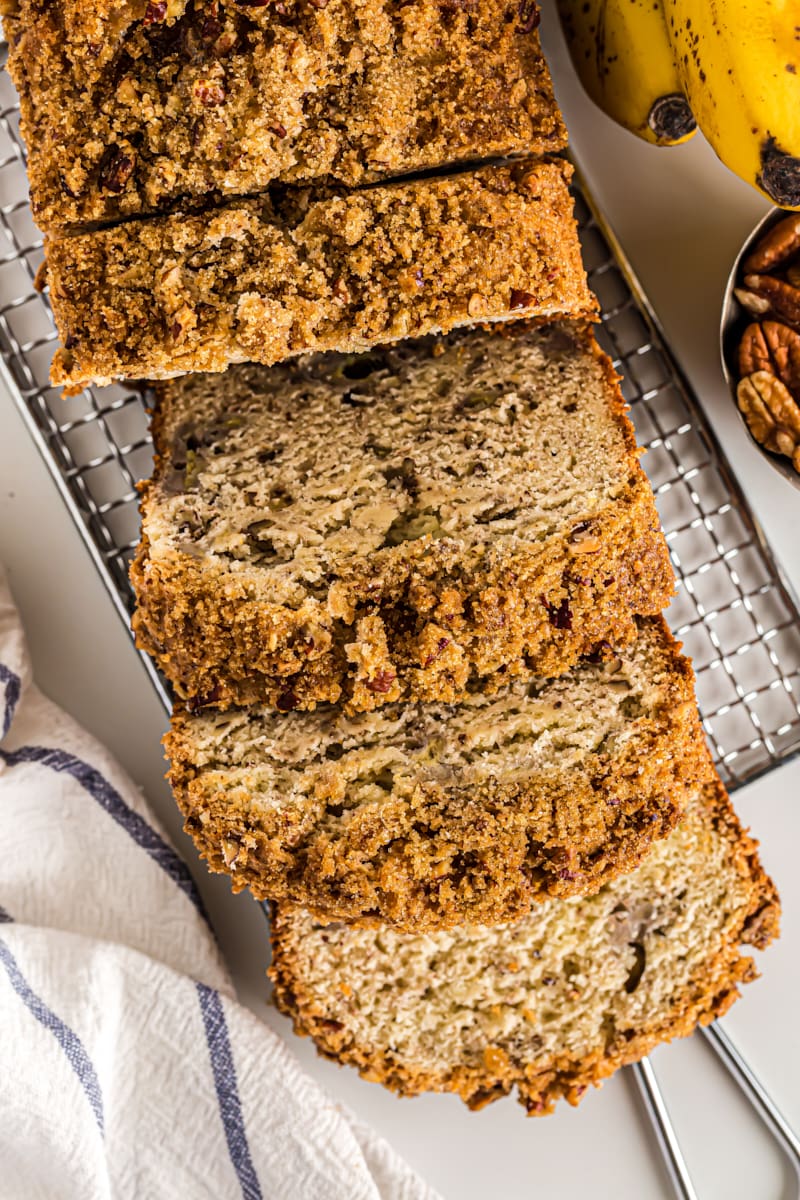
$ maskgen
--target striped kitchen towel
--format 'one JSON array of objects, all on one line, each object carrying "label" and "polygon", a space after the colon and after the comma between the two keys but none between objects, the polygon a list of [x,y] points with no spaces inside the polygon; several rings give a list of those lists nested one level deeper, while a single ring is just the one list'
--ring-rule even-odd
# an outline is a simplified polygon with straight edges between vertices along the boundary
[{"label": "striped kitchen towel", "polygon": [[0,572],[0,1145],[0,1199],[5,1200],[201,1200],[435,1200],[434,1194],[380,1138],[341,1112],[304,1072],[280,1038],[236,1001],[193,879],[151,815],[141,795],[104,749],[34,686],[22,631],[4,575]]}]

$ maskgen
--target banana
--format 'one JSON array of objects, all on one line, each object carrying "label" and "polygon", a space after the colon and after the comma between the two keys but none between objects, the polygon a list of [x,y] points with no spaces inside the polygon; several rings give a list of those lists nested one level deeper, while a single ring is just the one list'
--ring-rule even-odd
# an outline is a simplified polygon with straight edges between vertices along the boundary
[{"label": "banana", "polygon": [[660,0],[556,0],[559,14],[575,69],[590,98],[612,119],[644,140],[661,145],[673,145],[688,140],[696,131],[695,119],[683,91],[669,38]]},{"label": "banana", "polygon": [[663,0],[667,26],[682,84],[702,131],[723,163],[775,203],[785,208],[800,209],[800,3],[796,0]]}]

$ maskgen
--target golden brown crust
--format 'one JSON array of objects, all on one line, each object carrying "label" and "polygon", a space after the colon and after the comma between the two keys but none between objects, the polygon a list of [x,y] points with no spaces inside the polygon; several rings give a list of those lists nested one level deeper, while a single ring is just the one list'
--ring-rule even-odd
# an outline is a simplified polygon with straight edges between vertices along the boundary
[{"label": "golden brown crust", "polygon": [[257,767],[249,779],[194,766],[194,719],[176,710],[164,744],[171,762],[170,780],[189,833],[212,870],[230,874],[235,890],[248,886],[256,897],[292,901],[327,919],[366,924],[382,922],[407,931],[446,928],[466,921],[491,924],[520,918],[537,900],[591,894],[618,875],[633,869],[656,841],[673,830],[706,767],[706,751],[694,701],[692,671],[660,616],[647,623],[656,638],[652,667],[664,696],[653,715],[634,721],[622,748],[591,753],[575,766],[528,770],[521,780],[491,777],[478,783],[453,775],[440,782],[421,769],[413,786],[405,784],[379,803],[353,809],[346,806],[347,775],[340,778],[336,762],[329,764],[324,790],[319,782],[305,804],[293,793],[282,803],[259,804]]},{"label": "golden brown crust", "polygon": [[525,161],[513,167],[490,167],[434,179],[384,185],[316,200],[298,193],[230,203],[202,214],[174,214],[83,235],[50,237],[47,246],[50,298],[64,347],[53,360],[52,382],[73,387],[125,377],[162,378],[191,371],[221,371],[234,361],[272,363],[311,350],[353,350],[485,319],[593,314],[596,306],[586,282],[568,188],[568,164]]},{"label": "golden brown crust", "polygon": [[[639,464],[637,446],[614,368],[589,331],[575,331],[569,336],[601,366],[608,391],[608,410],[618,429],[629,473],[628,484],[591,526],[597,552],[583,553],[570,540],[570,531],[501,555],[498,551],[465,569],[457,541],[437,542],[428,535],[394,548],[381,550],[337,582],[338,608],[311,597],[299,608],[268,602],[246,578],[174,550],[152,558],[147,534],[149,509],[157,503],[159,482],[169,468],[169,447],[158,406],[152,422],[156,461],[153,480],[142,485],[143,536],[130,573],[139,606],[133,620],[138,645],[153,656],[180,696],[196,704],[222,708],[266,701],[285,711],[343,699],[351,711],[364,711],[401,698],[454,702],[478,676],[488,688],[525,671],[547,676],[560,675],[603,642],[622,647],[635,637],[634,616],[659,613],[671,598],[675,581],[649,485]],[[525,337],[525,323],[495,330],[496,338]]]},{"label": "golden brown crust", "polygon": [[469,160],[559,151],[567,141],[532,15],[520,20],[518,0],[414,0],[398,6],[393,0],[328,0],[327,5],[285,0],[278,15],[273,4],[254,6],[227,0],[171,0],[161,3],[82,5],[72,0],[22,0],[6,23],[10,72],[19,90],[35,219],[44,231],[158,212],[192,199],[254,194],[277,180],[296,183],[331,178],[346,186]]},{"label": "golden brown crust", "polygon": [[488,687],[527,670],[546,676],[559,675],[603,642],[621,648],[635,637],[634,615],[658,612],[672,596],[673,578],[661,532],[654,524],[652,502],[643,484],[596,523],[603,550],[572,567],[562,544],[540,545],[464,574],[456,555],[427,542],[348,583],[355,602],[343,616],[333,617],[322,603],[310,601],[298,611],[250,597],[247,583],[223,572],[215,573],[183,556],[150,560],[147,539],[143,538],[130,574],[140,603],[134,621],[138,645],[153,656],[181,696],[199,704],[218,708],[265,701],[284,711],[345,699],[351,711],[365,711],[404,697],[454,702],[478,676]]},{"label": "golden brown crust", "polygon": [[291,947],[291,911],[275,905],[272,920],[273,963],[269,971],[278,1007],[293,1020],[295,1032],[312,1037],[321,1056],[354,1066],[365,1079],[379,1083],[403,1095],[416,1095],[426,1091],[454,1091],[474,1110],[515,1090],[529,1116],[550,1114],[559,1098],[576,1105],[591,1084],[595,1087],[621,1067],[645,1057],[657,1044],[692,1033],[698,1024],[707,1024],[725,1012],[738,997],[740,985],[758,977],[753,960],[740,952],[744,943],[763,949],[778,933],[780,907],[776,889],[762,868],[757,852],[757,844],[740,826],[724,789],[718,779],[705,787],[709,825],[730,842],[730,852],[740,878],[748,883],[748,900],[737,910],[736,923],[724,945],[711,955],[689,983],[671,998],[671,1013],[633,1028],[616,1028],[606,1045],[587,1055],[578,1058],[565,1051],[546,1062],[539,1061],[521,1069],[513,1065],[507,1055],[494,1055],[481,1069],[459,1065],[445,1073],[433,1072],[415,1064],[397,1060],[390,1048],[358,1044],[340,1021],[333,1020],[304,989],[303,978]]}]

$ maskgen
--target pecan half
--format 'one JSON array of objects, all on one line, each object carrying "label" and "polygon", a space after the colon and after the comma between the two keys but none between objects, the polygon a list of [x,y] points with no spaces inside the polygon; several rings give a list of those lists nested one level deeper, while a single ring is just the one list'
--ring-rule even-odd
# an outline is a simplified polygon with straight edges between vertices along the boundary
[{"label": "pecan half", "polygon": [[800,333],[781,322],[765,321],[763,325],[763,333],[773,365],[773,371],[793,395],[796,400],[800,401]]},{"label": "pecan half", "polygon": [[743,274],[758,274],[771,271],[784,263],[791,257],[800,252],[800,213],[793,213],[773,226],[759,241],[743,263]]},{"label": "pecan half", "polygon": [[765,321],[761,323],[755,322],[746,328],[739,346],[738,360],[739,376],[743,377],[762,371],[770,372],[784,384],[796,399],[800,400],[800,333],[781,322]]},{"label": "pecan half", "polygon": [[775,373],[771,359],[762,324],[758,322],[753,322],[746,328],[739,344],[738,353],[738,373],[741,378],[751,375],[759,371],[765,371]]},{"label": "pecan half", "polygon": [[782,320],[795,327],[800,327],[800,289],[781,279],[769,275],[754,274],[745,276],[744,283],[749,292],[768,302],[772,313]]},{"label": "pecan half", "polygon": [[737,401],[753,436],[766,450],[789,457],[797,469],[800,462],[800,408],[785,385],[774,375],[766,371],[759,371],[740,380],[737,390]]}]

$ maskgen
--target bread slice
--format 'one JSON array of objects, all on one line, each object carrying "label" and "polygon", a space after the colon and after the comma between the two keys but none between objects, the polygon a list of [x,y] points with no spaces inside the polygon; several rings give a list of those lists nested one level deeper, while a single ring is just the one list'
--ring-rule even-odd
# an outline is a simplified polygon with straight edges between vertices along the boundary
[{"label": "bread slice", "polygon": [[279,906],[274,914],[272,975],[278,1006],[293,1019],[296,1032],[311,1035],[323,1055],[356,1066],[363,1076],[409,1096],[428,1090],[456,1092],[474,1109],[515,1089],[530,1115],[546,1114],[562,1096],[575,1105],[590,1084],[597,1084],[621,1066],[643,1057],[658,1043],[687,1033],[725,1012],[738,995],[738,986],[756,977],[753,961],[742,953],[743,943],[763,948],[777,932],[779,908],[776,891],[759,864],[755,843],[741,830],[720,782],[713,780],[698,793],[684,822],[633,874],[616,880],[591,899],[546,902],[516,924],[492,928],[469,926],[425,936],[321,924],[302,909]]},{"label": "bread slice", "polygon": [[162,388],[154,423],[157,463],[154,479],[142,489],[143,538],[131,575],[140,605],[134,621],[140,645],[153,654],[181,696],[216,707],[267,701],[284,710],[343,699],[356,711],[405,698],[452,702],[481,679],[483,686],[516,671],[559,674],[603,640],[620,644],[634,635],[633,613],[658,613],[672,596],[673,578],[650,487],[639,465],[635,442],[610,364],[588,333],[562,326],[538,330],[515,325],[493,332],[476,331],[382,349],[366,357],[316,357],[274,368],[238,367],[222,379],[196,376]]},{"label": "bread slice", "polygon": [[544,897],[595,893],[608,879],[632,868],[677,823],[705,762],[705,747],[694,700],[691,671],[660,617],[643,621],[637,643],[605,663],[584,663],[557,680],[521,678],[491,696],[474,692],[461,705],[393,704],[372,713],[348,717],[337,706],[281,715],[262,708],[190,715],[177,710],[165,742],[171,764],[170,779],[190,835],[213,870],[229,872],[237,889],[247,885],[258,898],[289,899],[326,918],[384,922],[412,931],[450,926],[461,921],[498,922],[518,917]]},{"label": "bread slice", "polygon": [[80,387],[126,377],[164,378],[192,371],[222,371],[231,362],[251,361],[269,364],[313,350],[362,351],[376,344],[485,320],[591,314],[596,306],[587,286],[568,187],[571,169],[565,162],[529,161],[316,198],[298,189],[230,203],[201,213],[179,213],[74,236],[52,236],[46,247],[51,303],[64,347],[52,360],[52,383]]},{"label": "bread slice", "polygon": [[563,148],[567,139],[537,35],[538,11],[532,2],[521,13],[519,0],[337,0],[246,3],[227,0],[143,0],[138,6],[113,0],[90,4],[67,0],[3,0],[9,71],[19,90],[35,219],[44,231],[162,211],[188,201],[256,193],[277,180],[293,182],[332,178],[348,186],[473,159],[552,152]]}]

